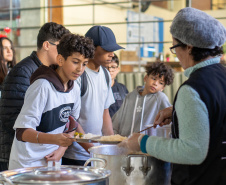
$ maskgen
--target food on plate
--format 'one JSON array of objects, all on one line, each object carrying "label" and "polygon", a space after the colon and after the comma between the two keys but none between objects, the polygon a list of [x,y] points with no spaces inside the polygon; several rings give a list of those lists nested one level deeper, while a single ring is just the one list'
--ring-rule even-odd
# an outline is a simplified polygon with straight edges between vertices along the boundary
[{"label": "food on plate", "polygon": [[101,136],[89,133],[86,134],[75,132],[74,137],[78,139],[90,139],[95,137],[99,137]]},{"label": "food on plate", "polygon": [[88,134],[84,134],[83,139],[90,139],[96,137],[100,137],[100,135],[96,135],[91,133],[86,133]]},{"label": "food on plate", "polygon": [[83,133],[81,133],[75,132],[74,137],[77,138],[83,138],[84,134],[83,136]]},{"label": "food on plate", "polygon": [[128,138],[123,136],[122,136],[118,134],[115,135],[106,136],[102,136],[100,139],[100,141],[122,141]]}]

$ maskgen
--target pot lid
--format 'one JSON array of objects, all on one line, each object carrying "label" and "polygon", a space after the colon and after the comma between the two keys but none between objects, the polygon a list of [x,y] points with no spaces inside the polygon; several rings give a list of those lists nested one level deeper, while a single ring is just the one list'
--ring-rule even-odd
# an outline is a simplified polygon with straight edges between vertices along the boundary
[{"label": "pot lid", "polygon": [[64,167],[55,168],[55,167],[38,168],[31,171],[26,172],[22,171],[20,174],[19,170],[16,174],[9,176],[6,173],[4,176],[11,180],[13,183],[17,183],[22,184],[22,183],[31,184],[38,184],[36,183],[45,184],[54,184],[61,183],[68,184],[73,183],[90,182],[94,182],[106,178],[110,175],[110,171],[101,168],[99,169],[93,167],[73,166],[66,166]]}]

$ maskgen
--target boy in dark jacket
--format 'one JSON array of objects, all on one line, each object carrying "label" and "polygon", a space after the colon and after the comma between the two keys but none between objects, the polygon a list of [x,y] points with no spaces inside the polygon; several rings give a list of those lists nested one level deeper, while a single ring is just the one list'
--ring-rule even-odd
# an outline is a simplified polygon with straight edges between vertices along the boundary
[{"label": "boy in dark jacket", "polygon": [[14,134],[13,126],[17,117],[21,110],[22,106],[24,102],[24,97],[27,90],[30,84],[30,77],[38,67],[42,64],[48,66],[52,64],[56,64],[57,50],[57,45],[64,34],[71,33],[66,28],[59,24],[52,22],[50,22],[43,25],[39,31],[37,38],[37,52],[33,51],[30,56],[27,57],[20,62],[10,71],[3,84],[2,92],[1,96],[0,105],[0,152],[0,171],[7,170],[8,168],[9,157],[12,143],[13,142]]},{"label": "boy in dark jacket", "polygon": [[117,82],[116,77],[120,70],[119,64],[119,60],[116,54],[115,53],[113,58],[112,56],[112,61],[108,64],[105,67],[109,70],[111,77],[112,81],[111,85],[113,94],[115,101],[116,102],[109,107],[109,112],[112,119],[113,116],[118,110],[122,104],[125,97],[128,93],[128,91],[125,85],[122,84]]}]

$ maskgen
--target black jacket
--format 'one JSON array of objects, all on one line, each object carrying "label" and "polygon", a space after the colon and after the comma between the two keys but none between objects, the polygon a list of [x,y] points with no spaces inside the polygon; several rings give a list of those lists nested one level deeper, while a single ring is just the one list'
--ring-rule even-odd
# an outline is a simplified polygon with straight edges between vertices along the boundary
[{"label": "black jacket", "polygon": [[125,97],[128,93],[128,91],[125,85],[122,84],[117,82],[117,80],[115,80],[115,82],[113,86],[112,85],[112,90],[114,97],[115,101],[116,102],[109,107],[109,112],[112,119],[113,116],[118,110],[121,106]]},{"label": "black jacket", "polygon": [[5,79],[2,88],[0,103],[0,121],[1,119],[0,126],[0,162],[8,162],[12,143],[13,141],[15,131],[13,129],[14,124],[21,109],[24,102],[24,97],[27,90],[30,84],[30,77],[34,72],[42,63],[38,58],[35,51],[33,51],[30,56],[27,57],[20,62],[15,66],[14,66]]},{"label": "black jacket", "polygon": [[[190,75],[190,77],[183,85],[189,85],[199,93],[201,99],[205,104],[207,108],[209,116],[209,120],[210,134],[209,147],[207,155],[205,159],[201,164],[197,165],[193,165],[173,164],[172,173],[172,180],[171,185],[225,185],[226,183],[226,104],[226,68],[219,64],[214,64],[199,69]],[[173,138],[179,138],[179,125],[176,113],[176,111],[173,116],[172,134]],[[173,112],[175,109],[175,103],[177,98],[177,94],[174,101]]]}]

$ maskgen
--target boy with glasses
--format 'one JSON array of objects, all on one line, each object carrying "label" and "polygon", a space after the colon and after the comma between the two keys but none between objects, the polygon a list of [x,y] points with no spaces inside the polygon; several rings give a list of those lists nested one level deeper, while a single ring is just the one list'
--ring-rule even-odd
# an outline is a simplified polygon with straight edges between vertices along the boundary
[{"label": "boy with glasses", "polygon": [[22,106],[24,102],[24,97],[27,90],[30,84],[30,77],[39,66],[43,65],[48,66],[52,64],[56,64],[56,58],[58,53],[56,45],[58,44],[63,35],[70,32],[63,26],[54,22],[50,22],[43,25],[39,31],[37,38],[37,51],[33,51],[30,56],[27,57],[20,62],[10,71],[3,84],[1,97],[0,102],[0,136],[1,134],[0,143],[0,171],[7,170],[8,168],[9,157],[15,131],[13,130],[13,126],[17,117],[21,110]]},{"label": "boy with glasses", "polygon": [[116,112],[117,112],[121,105],[122,105],[123,101],[128,93],[128,91],[125,85],[122,84],[117,82],[116,77],[120,70],[119,64],[119,60],[116,54],[114,54],[114,58],[113,56],[111,63],[107,64],[106,67],[109,71],[111,76],[112,83],[111,84],[113,95],[114,95],[115,103],[113,104],[109,107],[109,112],[111,117],[111,119]]}]

